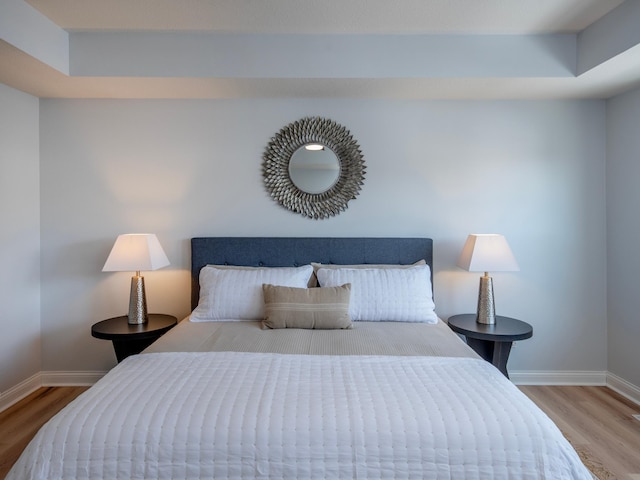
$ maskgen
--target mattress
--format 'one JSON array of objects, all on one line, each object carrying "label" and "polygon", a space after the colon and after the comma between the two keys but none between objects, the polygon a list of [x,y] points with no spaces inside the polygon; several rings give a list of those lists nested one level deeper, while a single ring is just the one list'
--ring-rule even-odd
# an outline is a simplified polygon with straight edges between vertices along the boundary
[{"label": "mattress", "polygon": [[159,352],[130,356],[58,414],[34,438],[8,476],[9,480],[57,478],[72,479],[322,478],[537,479],[592,479],[590,474],[552,421],[490,364],[476,358],[375,355],[308,355],[246,352]]}]

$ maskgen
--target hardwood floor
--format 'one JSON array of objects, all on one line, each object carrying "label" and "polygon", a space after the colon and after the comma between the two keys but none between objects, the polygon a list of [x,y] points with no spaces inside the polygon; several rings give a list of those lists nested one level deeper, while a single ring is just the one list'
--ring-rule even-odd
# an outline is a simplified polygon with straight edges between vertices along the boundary
[{"label": "hardwood floor", "polygon": [[39,389],[8,409],[0,413],[0,478],[4,479],[10,469],[31,439],[42,425],[71,401],[89,387],[46,387]]},{"label": "hardwood floor", "polygon": [[[606,387],[538,386],[520,386],[521,390],[552,418],[579,453],[584,461],[601,480],[640,480],[640,421],[631,416],[640,413],[640,407]],[[51,417],[88,387],[48,387],[40,389],[0,414],[0,478],[4,478],[27,444],[40,427]]]},{"label": "hardwood floor", "polygon": [[520,389],[540,407],[556,424],[578,452],[586,465],[602,480],[640,480],[640,421],[631,415],[640,414],[640,407],[629,400],[606,387],[546,386],[521,386]]}]

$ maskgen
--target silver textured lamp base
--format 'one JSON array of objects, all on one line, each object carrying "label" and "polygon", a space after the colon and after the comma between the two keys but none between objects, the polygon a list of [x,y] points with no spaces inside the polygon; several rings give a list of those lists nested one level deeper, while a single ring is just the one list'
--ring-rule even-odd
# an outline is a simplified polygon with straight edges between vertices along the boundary
[{"label": "silver textured lamp base", "polygon": [[145,291],[144,278],[138,274],[132,277],[131,282],[130,300],[128,318],[128,323],[134,325],[147,323],[148,321],[146,297]]},{"label": "silver textured lamp base", "polygon": [[485,275],[480,278],[479,292],[477,308],[477,315],[476,322],[482,324],[495,324],[495,309],[492,278],[486,272]]}]

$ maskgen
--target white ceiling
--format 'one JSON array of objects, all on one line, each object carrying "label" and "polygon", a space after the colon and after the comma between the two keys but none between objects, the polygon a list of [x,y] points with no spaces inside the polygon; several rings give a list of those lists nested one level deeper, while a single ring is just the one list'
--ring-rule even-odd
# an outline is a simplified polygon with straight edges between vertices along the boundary
[{"label": "white ceiling", "polygon": [[[144,35],[160,32],[189,32],[191,42],[212,34],[254,34],[257,41],[276,35],[300,35],[300,40],[309,35],[462,35],[472,45],[474,36],[499,35],[578,34],[622,4],[622,0],[233,0],[27,0],[28,4],[72,36],[88,35],[107,32],[140,32]],[[185,74],[174,75],[125,72],[67,75],[4,37],[0,20],[0,82],[40,97],[89,98],[276,98],[311,97],[366,98],[606,98],[640,85],[640,46],[615,55],[581,75],[547,76],[535,74],[523,75],[403,75],[372,77],[328,74],[325,79],[314,75],[280,78],[275,74],[249,76]],[[74,51],[70,50],[70,64],[74,65]],[[1,0],[14,3],[25,0]]]},{"label": "white ceiling", "polygon": [[566,32],[579,32],[620,4],[623,0],[26,0],[30,4],[65,30],[165,30],[263,33],[382,34],[389,33],[413,34],[426,33],[490,33],[507,34]]}]

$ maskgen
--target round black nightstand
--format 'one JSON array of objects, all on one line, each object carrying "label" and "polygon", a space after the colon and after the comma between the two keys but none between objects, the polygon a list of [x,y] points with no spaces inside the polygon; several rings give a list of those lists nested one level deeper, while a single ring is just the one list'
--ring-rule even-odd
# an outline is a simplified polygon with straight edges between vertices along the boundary
[{"label": "round black nightstand", "polygon": [[513,341],[528,339],[533,335],[532,325],[510,317],[496,316],[496,323],[489,325],[477,323],[475,314],[462,314],[449,317],[447,323],[453,331],[465,336],[468,345],[485,360],[490,362],[495,366],[508,378],[508,373],[506,367]]},{"label": "round black nightstand", "polygon": [[91,333],[93,337],[101,339],[111,340],[113,344],[118,363],[131,355],[139,353],[177,324],[177,318],[171,315],[159,314],[148,314],[148,323],[132,325],[128,323],[128,318],[126,315],[112,318],[98,322],[92,326]]}]

